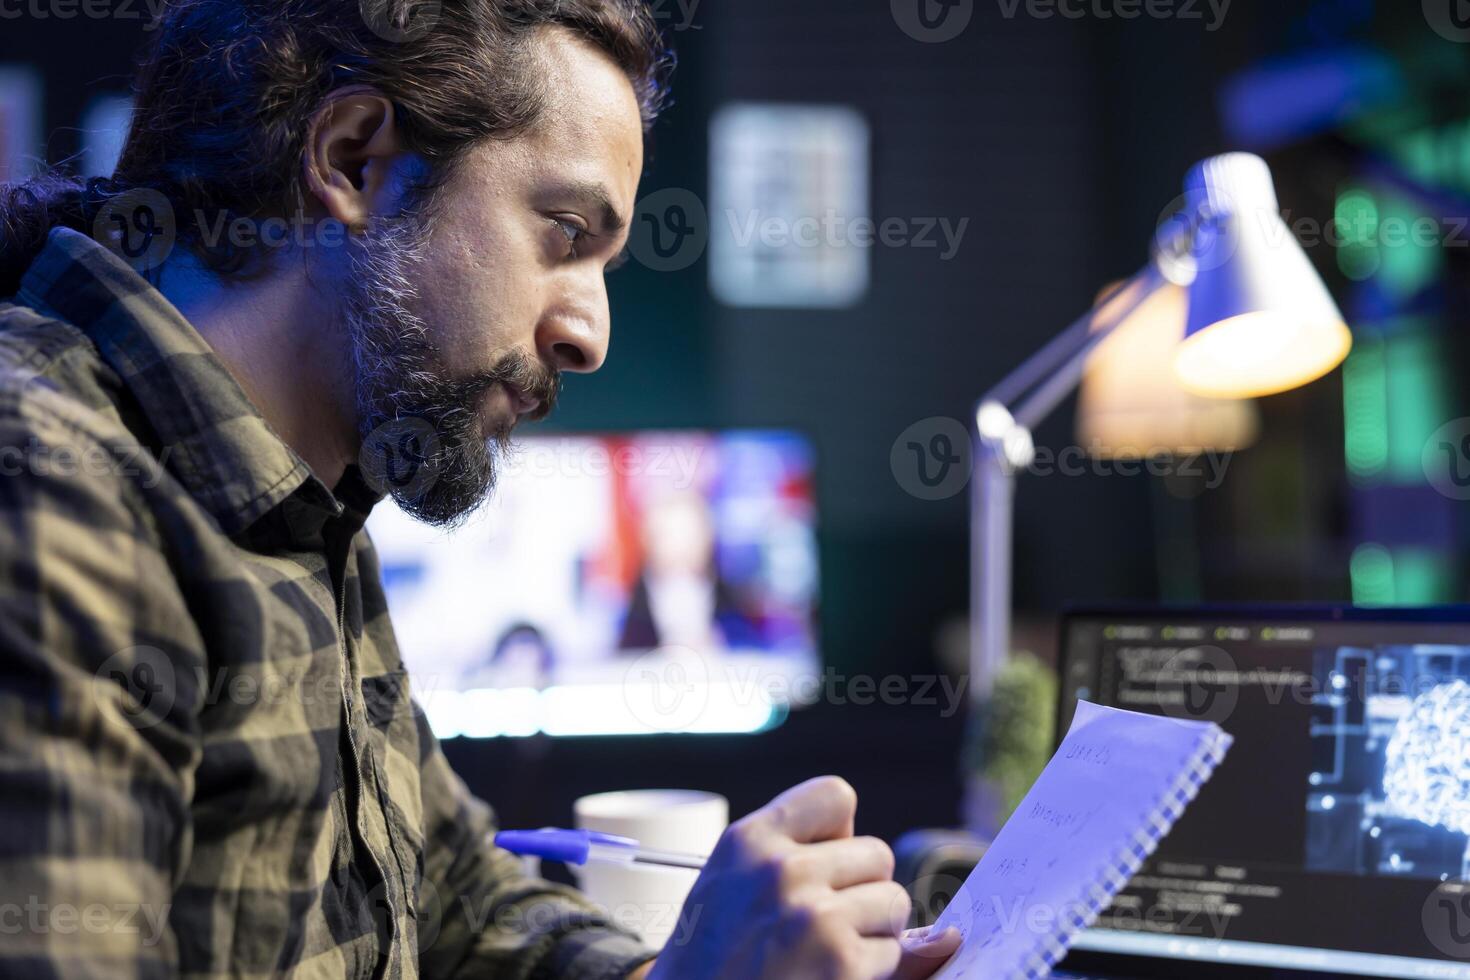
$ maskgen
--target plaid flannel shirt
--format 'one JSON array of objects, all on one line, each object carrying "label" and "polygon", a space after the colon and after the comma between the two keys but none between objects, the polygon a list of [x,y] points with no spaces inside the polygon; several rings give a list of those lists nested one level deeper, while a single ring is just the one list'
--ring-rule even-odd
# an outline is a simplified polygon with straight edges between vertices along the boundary
[{"label": "plaid flannel shirt", "polygon": [[560,977],[590,980],[623,976],[652,955],[571,889],[525,876],[517,859],[490,843],[494,815],[455,776],[413,702],[388,618],[377,561],[362,524],[377,498],[354,467],[331,492],[268,426],[202,338],[164,297],[111,252],[82,234],[56,229],[0,321],[0,977]]}]

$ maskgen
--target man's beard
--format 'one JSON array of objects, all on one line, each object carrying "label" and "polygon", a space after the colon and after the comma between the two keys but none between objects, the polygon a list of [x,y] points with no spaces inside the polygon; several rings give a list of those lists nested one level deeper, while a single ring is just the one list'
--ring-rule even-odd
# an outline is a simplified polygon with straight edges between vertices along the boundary
[{"label": "man's beard", "polygon": [[428,324],[413,310],[431,224],[418,210],[390,219],[380,219],[359,239],[351,241],[352,263],[344,301],[345,321],[352,353],[358,426],[363,440],[359,463],[363,476],[377,491],[390,494],[403,510],[432,526],[457,526],[490,495],[496,480],[496,457],[508,450],[513,421],[506,422],[486,439],[477,405],[486,391],[501,383],[512,393],[536,398],[541,403],[531,418],[540,419],[552,410],[560,391],[560,375],[517,347],[504,353],[489,373],[468,378],[452,378],[439,348],[429,338]]}]

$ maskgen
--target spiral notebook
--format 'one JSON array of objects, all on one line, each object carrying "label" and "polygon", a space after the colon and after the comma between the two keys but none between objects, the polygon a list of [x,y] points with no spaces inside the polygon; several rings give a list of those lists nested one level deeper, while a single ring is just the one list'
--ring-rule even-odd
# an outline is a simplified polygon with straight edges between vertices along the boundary
[{"label": "spiral notebook", "polygon": [[1071,944],[1074,934],[1090,925],[1155,848],[1224,757],[1233,739],[1215,724],[1143,714],[1079,701],[1074,720],[1059,749],[938,920],[935,929],[956,925],[965,937],[957,954],[933,976],[944,979],[1003,980],[1046,977]]}]

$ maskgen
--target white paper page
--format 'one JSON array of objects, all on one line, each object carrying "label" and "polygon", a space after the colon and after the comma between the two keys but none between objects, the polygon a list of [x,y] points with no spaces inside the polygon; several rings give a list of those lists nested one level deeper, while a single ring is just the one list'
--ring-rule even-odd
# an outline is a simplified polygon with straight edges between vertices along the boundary
[{"label": "white paper page", "polygon": [[1046,949],[1061,950],[1077,924],[1091,922],[1095,914],[1088,897],[1097,899],[1096,911],[1104,908],[1114,891],[1105,884],[1125,877],[1107,870],[1133,847],[1146,854],[1162,831],[1149,817],[1193,766],[1203,748],[1214,743],[1222,755],[1230,740],[1216,725],[1108,708],[1082,701],[1062,745],[935,925],[936,930],[952,924],[961,930],[965,939],[957,955],[934,976],[945,979],[1004,980],[1036,970]]}]

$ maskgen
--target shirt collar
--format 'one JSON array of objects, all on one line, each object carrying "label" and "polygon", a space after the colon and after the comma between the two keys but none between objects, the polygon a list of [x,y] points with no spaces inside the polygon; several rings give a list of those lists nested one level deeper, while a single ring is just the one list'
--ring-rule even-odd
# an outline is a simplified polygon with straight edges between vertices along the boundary
[{"label": "shirt collar", "polygon": [[[304,461],[274,432],[203,337],[161,293],[112,252],[83,234],[57,227],[23,278],[17,301],[74,325],[92,339],[102,356],[138,400],[161,445],[169,450],[163,462],[229,536],[244,530],[290,499],[283,523],[295,537],[316,532],[327,519],[342,517],[346,508],[310,470]],[[364,517],[374,499],[353,466],[338,489],[347,493],[356,516]]]}]

